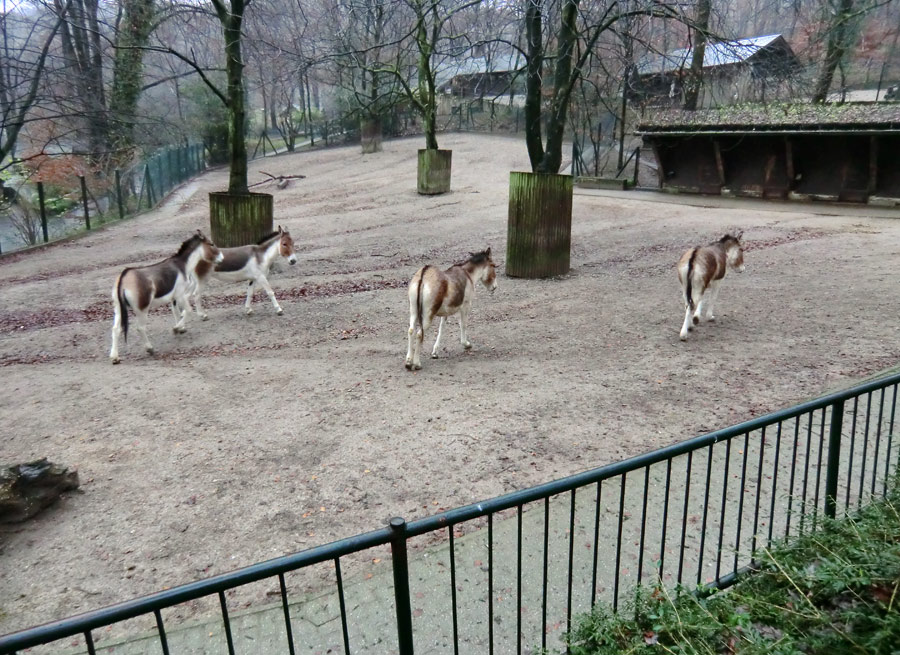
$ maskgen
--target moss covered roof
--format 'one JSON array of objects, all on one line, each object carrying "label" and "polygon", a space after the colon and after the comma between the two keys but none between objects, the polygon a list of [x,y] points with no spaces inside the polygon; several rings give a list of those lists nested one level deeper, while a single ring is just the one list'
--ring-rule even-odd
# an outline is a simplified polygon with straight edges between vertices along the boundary
[{"label": "moss covered roof", "polygon": [[700,132],[797,131],[804,132],[846,130],[900,130],[900,103],[880,102],[873,103],[817,104],[806,103],[802,104],[732,105],[718,108],[692,111],[667,109],[649,110],[638,125],[638,133]]}]

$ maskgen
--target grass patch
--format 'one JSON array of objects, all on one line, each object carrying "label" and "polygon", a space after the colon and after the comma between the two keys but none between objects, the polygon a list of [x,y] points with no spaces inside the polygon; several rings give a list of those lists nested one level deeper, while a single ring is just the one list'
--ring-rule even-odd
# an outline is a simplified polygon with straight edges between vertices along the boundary
[{"label": "grass patch", "polygon": [[740,654],[745,655],[843,654],[900,655],[900,487],[894,484],[886,500],[871,504],[853,519],[826,521],[821,531],[759,553],[758,571],[748,575],[728,590],[692,594],[680,589],[672,593],[663,588],[639,588],[630,604],[617,614],[598,605],[591,614],[581,617],[568,638],[573,655],[676,653],[682,655]]}]

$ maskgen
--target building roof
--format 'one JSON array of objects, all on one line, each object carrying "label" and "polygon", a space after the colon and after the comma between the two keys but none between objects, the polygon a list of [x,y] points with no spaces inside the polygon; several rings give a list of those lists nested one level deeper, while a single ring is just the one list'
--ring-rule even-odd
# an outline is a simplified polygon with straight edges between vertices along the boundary
[{"label": "building roof", "polygon": [[[769,47],[778,40],[783,40],[780,34],[769,35],[728,41],[707,43],[704,52],[703,68],[708,68],[731,65],[748,61],[761,50]],[[639,75],[663,74],[689,67],[693,56],[693,48],[681,48],[665,54],[648,57],[638,64],[637,69]]]},{"label": "building roof", "polygon": [[818,104],[778,103],[763,105],[731,105],[713,109],[691,111],[667,109],[648,112],[638,126],[637,133],[643,136],[670,134],[727,133],[780,133],[803,132],[865,131],[892,132],[900,131],[900,103],[881,102],[875,103]]},{"label": "building roof", "polygon": [[489,58],[482,56],[451,60],[441,63],[436,69],[436,78],[438,85],[445,84],[457,76],[465,76],[489,73],[503,73],[517,70],[524,65],[524,60],[520,60],[516,52],[508,52],[506,53],[496,53]]}]

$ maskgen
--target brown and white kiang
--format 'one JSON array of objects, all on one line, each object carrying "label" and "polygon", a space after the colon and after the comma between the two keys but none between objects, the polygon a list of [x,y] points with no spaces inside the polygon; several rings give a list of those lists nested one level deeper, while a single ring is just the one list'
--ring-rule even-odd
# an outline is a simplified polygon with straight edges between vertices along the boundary
[{"label": "brown and white kiang", "polygon": [[170,303],[176,322],[172,329],[176,333],[186,332],[185,321],[190,307],[187,297],[189,281],[197,266],[203,262],[211,264],[222,260],[222,254],[216,246],[199,231],[182,243],[176,254],[156,264],[125,268],[117,278],[112,291],[114,314],[110,359],[113,364],[119,364],[119,341],[120,335],[127,344],[128,322],[128,307],[134,312],[136,327],[142,335],[147,353],[153,354],[153,347],[147,335],[146,322],[151,308]]},{"label": "brown and white kiang", "polygon": [[742,245],[740,241],[743,233],[740,231],[734,234],[727,234],[717,241],[705,246],[691,248],[682,255],[677,266],[678,279],[681,284],[685,309],[684,322],[680,332],[680,340],[686,340],[690,330],[702,320],[715,321],[713,307],[717,299],[720,284],[729,267],[741,273],[744,269]]},{"label": "brown and white kiang", "polygon": [[281,257],[293,266],[297,261],[293,241],[288,231],[279,226],[277,230],[259,240],[256,244],[230,248],[222,248],[223,259],[214,265],[202,263],[198,265],[191,280],[191,295],[196,311],[203,321],[209,317],[201,308],[201,291],[210,278],[228,282],[248,282],[247,296],[244,305],[246,314],[252,314],[253,310],[251,306],[255,284],[263,289],[271,300],[278,316],[284,313],[267,279],[272,263]]},{"label": "brown and white kiang", "polygon": [[475,282],[480,282],[492,292],[497,288],[496,267],[491,257],[491,248],[472,254],[468,260],[453,265],[444,271],[432,265],[426,265],[416,272],[409,283],[408,292],[410,315],[408,334],[408,350],[405,362],[406,368],[412,370],[421,369],[420,355],[424,336],[435,316],[440,317],[438,332],[432,352],[432,358],[437,358],[446,317],[459,313],[461,343],[466,350],[472,348],[466,334],[468,318],[475,292]]}]

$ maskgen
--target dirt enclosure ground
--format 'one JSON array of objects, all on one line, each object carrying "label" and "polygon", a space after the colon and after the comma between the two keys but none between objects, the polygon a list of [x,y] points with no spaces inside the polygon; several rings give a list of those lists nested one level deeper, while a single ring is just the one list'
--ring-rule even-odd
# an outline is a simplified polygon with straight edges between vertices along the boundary
[{"label": "dirt enclosure ground", "polygon": [[[118,367],[109,364],[112,283],[123,266],[162,260],[197,228],[208,229],[207,192],[225,188],[226,172],[213,172],[183,187],[159,210],[55,247],[0,258],[0,368],[2,372],[0,464],[44,457],[79,469],[81,489],[26,524],[0,527],[0,634],[62,617],[383,526],[391,515],[415,518],[625,458],[795,403],[896,364],[900,356],[899,221],[885,216],[812,214],[803,207],[748,202],[727,210],[578,193],[574,200],[572,272],[561,279],[534,281],[502,278],[494,296],[478,290],[470,326],[471,351],[463,352],[453,318],[440,360],[425,359],[420,373],[406,372],[406,280],[425,262],[445,266],[489,245],[501,269],[505,255],[508,171],[528,168],[524,143],[501,137],[446,135],[441,145],[453,149],[453,193],[431,198],[415,194],[417,139],[387,142],[383,154],[362,155],[352,146],[252,162],[252,183],[267,173],[307,175],[275,194],[276,221],[292,231],[300,261],[269,278],[286,312],[280,318],[260,293],[252,316],[242,314],[243,287],[213,282],[207,292],[208,323],[190,318],[186,335],[173,335],[169,311],[155,311],[148,331],[158,354],[147,356],[133,333]],[[677,339],[683,313],[673,265],[686,246],[713,240],[732,227],[745,230],[747,271],[724,280],[716,325],[702,325],[685,344]]]}]

